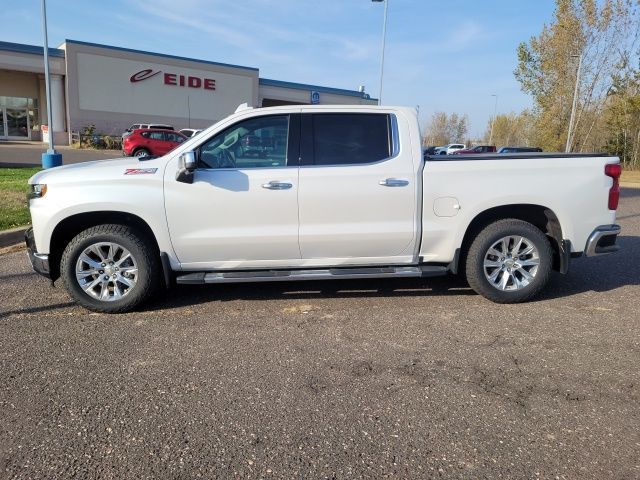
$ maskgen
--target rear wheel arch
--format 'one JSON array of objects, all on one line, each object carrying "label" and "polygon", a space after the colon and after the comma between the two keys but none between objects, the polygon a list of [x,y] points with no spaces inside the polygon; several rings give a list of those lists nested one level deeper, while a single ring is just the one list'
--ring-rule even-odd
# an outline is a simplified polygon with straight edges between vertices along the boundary
[{"label": "rear wheel arch", "polygon": [[[550,238],[552,247],[554,251],[553,260],[553,269],[560,270],[560,252],[562,247],[563,235],[561,224],[555,212],[547,207],[535,204],[511,204],[491,208],[483,211],[476,215],[467,227],[460,248],[459,265],[465,265],[467,254],[472,242],[483,229],[492,223],[505,219],[512,219],[521,220],[530,223],[538,228]],[[463,272],[464,269],[457,269]]]},{"label": "rear wheel arch", "polygon": [[119,211],[95,211],[76,214],[68,217],[60,221],[53,230],[50,241],[49,258],[51,273],[51,279],[56,280],[60,275],[60,264],[63,252],[67,245],[81,232],[89,228],[105,224],[117,224],[130,227],[138,232],[151,242],[151,247],[155,249],[155,253],[159,255],[159,245],[156,237],[148,223],[140,217],[131,213]]}]

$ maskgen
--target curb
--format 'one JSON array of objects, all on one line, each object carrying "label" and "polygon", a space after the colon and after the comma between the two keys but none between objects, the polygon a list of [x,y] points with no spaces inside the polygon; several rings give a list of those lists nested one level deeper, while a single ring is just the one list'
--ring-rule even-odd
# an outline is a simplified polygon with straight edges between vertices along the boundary
[{"label": "curb", "polygon": [[626,188],[639,189],[640,189],[640,183],[622,182],[620,182],[620,187]]},{"label": "curb", "polygon": [[15,163],[0,161],[0,168],[27,168],[42,167],[42,165],[38,163],[39,164],[33,163]]},{"label": "curb", "polygon": [[25,231],[30,227],[28,226],[23,226],[8,230],[0,231],[0,248],[11,246],[19,243],[24,242],[24,235]]}]

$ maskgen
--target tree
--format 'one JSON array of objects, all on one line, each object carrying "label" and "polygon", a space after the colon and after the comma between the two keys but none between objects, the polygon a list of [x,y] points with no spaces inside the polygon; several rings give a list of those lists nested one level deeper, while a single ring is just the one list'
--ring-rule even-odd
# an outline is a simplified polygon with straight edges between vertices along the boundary
[{"label": "tree", "polygon": [[493,131],[492,144],[498,146],[537,146],[537,141],[535,135],[535,116],[530,112],[526,110],[518,114],[513,112],[508,114],[500,114],[495,117],[495,124],[492,117],[488,121],[484,136],[484,142],[488,143],[491,136],[492,122],[493,124]]},{"label": "tree", "polygon": [[636,168],[640,167],[640,69],[625,75],[619,75],[614,78],[614,84],[610,92],[604,119],[608,132],[605,149],[609,153],[619,156],[625,166]]},{"label": "tree", "polygon": [[468,129],[468,117],[466,114],[462,115],[455,113],[448,115],[444,112],[435,112],[432,116],[430,121],[425,130],[423,142],[425,146],[440,146],[456,142],[462,142],[467,135]]},{"label": "tree", "polygon": [[[578,90],[572,149],[579,150],[592,149],[594,145],[601,145],[606,135],[602,117],[615,74],[630,69],[630,59],[636,49],[640,27],[637,8],[631,0],[557,0],[553,23],[544,26],[541,34],[518,46],[518,66],[514,73],[523,90],[534,98],[536,121],[536,137],[545,150],[563,150],[567,139],[574,88],[577,82]],[[582,56],[582,69],[579,79],[577,75],[578,57]]]}]

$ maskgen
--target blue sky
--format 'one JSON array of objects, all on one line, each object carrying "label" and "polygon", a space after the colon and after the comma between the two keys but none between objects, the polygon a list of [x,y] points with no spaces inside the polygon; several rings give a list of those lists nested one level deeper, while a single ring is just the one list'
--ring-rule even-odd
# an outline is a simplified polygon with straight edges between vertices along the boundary
[{"label": "blue sky", "polygon": [[[49,0],[47,4],[50,46],[58,46],[65,38],[260,68],[261,77],[351,89],[363,84],[372,96],[378,96],[381,36],[384,5],[366,0],[179,0],[120,0],[96,2],[68,0]],[[517,44],[539,33],[544,23],[552,19],[554,0],[389,0],[383,99],[384,104],[419,106],[423,126],[434,110],[469,114],[471,135],[481,135],[494,108],[493,94],[499,95],[498,112],[518,111],[532,104],[529,98],[523,94],[513,76]],[[39,0],[2,0],[0,40],[31,44],[42,44]]]}]

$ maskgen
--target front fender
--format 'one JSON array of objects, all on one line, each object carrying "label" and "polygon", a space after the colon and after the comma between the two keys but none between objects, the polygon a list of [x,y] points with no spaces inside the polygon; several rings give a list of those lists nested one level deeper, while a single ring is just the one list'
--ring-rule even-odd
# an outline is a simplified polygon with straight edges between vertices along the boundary
[{"label": "front fender", "polygon": [[137,185],[132,189],[131,185],[123,183],[110,185],[101,192],[94,189],[90,192],[95,198],[89,201],[80,201],[89,194],[86,186],[78,186],[70,185],[49,187],[45,197],[32,200],[30,206],[35,244],[38,252],[44,254],[51,253],[51,240],[56,227],[64,220],[79,214],[87,214],[105,212],[111,212],[134,215],[142,219],[147,224],[154,234],[160,250],[169,253],[175,258],[168,233],[164,208],[162,189],[158,183],[151,183],[147,185]]}]

